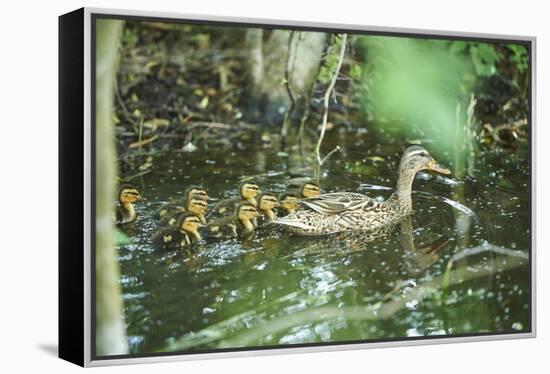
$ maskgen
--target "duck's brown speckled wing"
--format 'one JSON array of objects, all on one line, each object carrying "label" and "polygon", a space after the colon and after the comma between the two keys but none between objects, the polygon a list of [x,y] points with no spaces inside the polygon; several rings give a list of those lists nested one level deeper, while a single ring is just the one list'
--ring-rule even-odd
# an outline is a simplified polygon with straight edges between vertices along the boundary
[{"label": "duck's brown speckled wing", "polygon": [[372,199],[365,195],[357,193],[327,193],[314,198],[303,199],[302,203],[305,209],[274,221],[274,223],[284,225],[290,228],[290,230],[301,235],[322,235],[357,229],[364,230],[373,230],[387,224],[391,214],[391,207],[386,204]]},{"label": "duck's brown speckled wing", "polygon": [[332,193],[323,194],[317,197],[308,198],[301,201],[302,205],[317,212],[327,215],[332,215],[347,211],[361,210],[366,206],[370,205],[373,206],[379,204],[379,203],[367,196],[359,193],[345,192],[338,192]]}]

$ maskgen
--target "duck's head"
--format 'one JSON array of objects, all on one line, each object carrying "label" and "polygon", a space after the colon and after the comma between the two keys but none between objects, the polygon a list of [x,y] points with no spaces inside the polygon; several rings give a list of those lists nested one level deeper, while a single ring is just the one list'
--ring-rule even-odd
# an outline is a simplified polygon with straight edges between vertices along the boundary
[{"label": "duck's head", "polygon": [[206,201],[210,198],[209,197],[204,189],[196,186],[192,186],[188,188],[187,188],[185,192],[186,201],[191,201],[191,199],[198,199]]},{"label": "duck's head", "polygon": [[238,219],[242,221],[249,221],[253,220],[258,217],[258,212],[256,208],[250,203],[242,203],[237,205],[236,210],[236,214]]},{"label": "duck's head", "polygon": [[425,170],[434,171],[443,174],[451,174],[450,170],[441,166],[429,153],[425,148],[415,145],[407,148],[404,153],[401,160],[399,170],[401,174],[413,172],[415,174],[420,171]]},{"label": "duck's head", "polygon": [[263,211],[273,210],[275,208],[279,206],[279,203],[276,196],[272,194],[268,193],[263,193],[259,195],[258,200],[258,208]]},{"label": "duck's head", "polygon": [[299,203],[299,199],[296,195],[292,194],[284,194],[280,196],[280,204],[284,210],[291,212],[295,211],[298,207]]},{"label": "duck's head", "polygon": [[261,191],[257,183],[253,182],[244,182],[239,185],[239,190],[241,197],[245,200],[249,200],[255,198]]},{"label": "duck's head", "polygon": [[119,191],[118,198],[120,203],[124,205],[124,204],[133,203],[141,199],[141,197],[137,188],[131,185],[127,184],[120,186]]},{"label": "duck's head", "polygon": [[317,183],[311,182],[306,182],[302,184],[300,188],[300,192],[303,198],[315,197],[320,195],[320,187]]},{"label": "duck's head", "polygon": [[194,198],[191,198],[187,203],[187,210],[192,213],[196,215],[204,215],[206,211],[207,205],[207,204],[206,200],[203,200],[198,197]]},{"label": "duck's head", "polygon": [[177,221],[177,227],[181,230],[185,232],[194,236],[198,236],[198,230],[202,225],[199,218],[195,214],[188,212],[179,215]]}]

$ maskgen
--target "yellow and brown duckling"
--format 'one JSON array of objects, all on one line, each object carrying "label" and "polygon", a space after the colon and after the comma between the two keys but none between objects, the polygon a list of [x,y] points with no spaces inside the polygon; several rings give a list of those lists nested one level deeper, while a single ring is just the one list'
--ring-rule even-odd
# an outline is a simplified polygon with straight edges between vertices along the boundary
[{"label": "yellow and brown duckling", "polygon": [[204,200],[192,198],[183,207],[179,207],[179,210],[174,213],[170,212],[164,214],[160,220],[159,223],[160,226],[172,226],[176,224],[177,216],[179,213],[188,212],[193,214],[197,216],[200,220],[202,225],[206,225],[206,220],[205,215],[207,207],[207,202]]},{"label": "yellow and brown duckling", "polygon": [[308,198],[315,197],[320,195],[320,187],[317,183],[309,181],[302,183],[299,187],[297,192],[300,197],[303,198]]},{"label": "yellow and brown duckling", "polygon": [[260,223],[269,223],[277,218],[276,208],[279,207],[279,202],[274,194],[268,193],[261,193],[257,199],[257,204],[258,212],[260,216]]},{"label": "yellow and brown duckling", "polygon": [[157,212],[157,217],[161,220],[169,221],[171,218],[175,218],[176,215],[183,212],[191,212],[196,214],[200,218],[202,223],[206,224],[205,214],[206,212],[208,196],[205,190],[198,187],[192,186],[185,190],[184,197],[183,202],[175,202],[164,204]]},{"label": "yellow and brown duckling", "polygon": [[320,195],[320,188],[318,184],[310,181],[307,181],[299,185],[300,186],[295,190],[293,190],[280,196],[280,203],[279,216],[283,217],[287,215],[292,214],[301,209],[300,201],[305,198],[311,198],[316,197]]},{"label": "yellow and brown duckling", "polygon": [[416,173],[422,170],[429,170],[444,174],[450,174],[450,170],[443,167],[421,146],[411,146],[405,150],[399,166],[397,186],[395,191],[388,200],[381,202],[359,193],[351,192],[343,192],[329,193],[302,200],[303,209],[282,218],[276,219],[274,223],[283,225],[298,235],[324,235],[337,233],[350,230],[366,230],[371,231],[380,229],[396,222],[402,217],[409,215],[412,211],[412,201],[411,196],[412,186]]},{"label": "yellow and brown duckling", "polygon": [[224,217],[211,221],[207,226],[207,231],[214,237],[220,238],[223,237],[228,237],[247,236],[253,233],[255,226],[254,222],[258,216],[258,212],[255,206],[249,202],[244,202],[237,204],[234,210],[234,214],[230,216]]},{"label": "yellow and brown duckling", "polygon": [[136,187],[128,184],[124,184],[119,188],[118,197],[118,203],[115,209],[115,224],[124,224],[132,222],[136,220],[137,216],[133,204],[137,201],[141,199],[139,192]]},{"label": "yellow and brown duckling", "polygon": [[187,212],[177,214],[175,225],[168,227],[164,227],[158,230],[153,236],[152,240],[155,246],[160,249],[168,250],[189,248],[195,243],[201,240],[199,229],[202,225],[199,217],[193,213]]},{"label": "yellow and brown duckling", "polygon": [[223,215],[228,213],[234,211],[236,205],[243,202],[248,202],[254,206],[258,206],[257,205],[256,197],[261,191],[257,183],[253,182],[244,182],[239,185],[239,197],[227,199],[221,201],[215,206],[213,210],[214,214],[219,215]]},{"label": "yellow and brown duckling", "polygon": [[279,216],[285,216],[293,213],[299,209],[299,205],[300,199],[296,194],[292,193],[286,193],[279,196]]}]

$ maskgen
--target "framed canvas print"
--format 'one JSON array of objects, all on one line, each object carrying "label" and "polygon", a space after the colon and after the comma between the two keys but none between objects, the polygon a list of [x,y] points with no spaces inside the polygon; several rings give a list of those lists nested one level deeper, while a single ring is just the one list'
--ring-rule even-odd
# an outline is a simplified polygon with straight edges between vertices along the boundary
[{"label": "framed canvas print", "polygon": [[83,8],[59,17],[59,135],[60,139],[59,352],[61,358],[85,366],[266,354],[535,337],[534,110],[535,38],[373,27],[362,25],[317,24],[288,20],[256,20]]}]

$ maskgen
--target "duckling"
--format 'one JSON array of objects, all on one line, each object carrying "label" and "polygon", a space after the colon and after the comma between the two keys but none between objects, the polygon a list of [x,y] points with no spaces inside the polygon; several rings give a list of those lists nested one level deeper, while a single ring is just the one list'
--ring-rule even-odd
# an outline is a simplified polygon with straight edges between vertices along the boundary
[{"label": "duckling", "polygon": [[157,248],[166,250],[175,249],[189,248],[195,243],[201,240],[201,236],[198,230],[202,225],[199,217],[192,213],[188,212],[184,212],[179,214],[176,218],[176,224],[172,226],[159,229],[152,237],[152,242]]},{"label": "duckling", "polygon": [[258,209],[262,223],[268,223],[276,219],[277,215],[274,210],[280,205],[275,195],[268,193],[261,193],[258,197],[257,201],[258,203]]},{"label": "duckling", "polygon": [[301,184],[298,190],[298,195],[302,198],[307,198],[316,197],[320,195],[320,187],[317,183],[309,181],[308,181]]},{"label": "duckling", "polygon": [[141,197],[138,191],[134,186],[127,184],[120,186],[118,197],[118,203],[115,209],[115,224],[123,224],[132,222],[136,220],[137,216],[133,204],[137,201],[141,199]]},{"label": "duckling", "polygon": [[307,181],[298,185],[294,184],[290,185],[291,188],[289,192],[303,199],[310,197],[318,197],[321,193],[321,189],[317,183],[311,181]]},{"label": "duckling", "polygon": [[237,204],[233,216],[223,217],[210,222],[207,226],[208,232],[214,237],[226,237],[249,236],[255,229],[254,221],[258,216],[258,212],[255,206],[249,202],[244,202]]},{"label": "duckling", "polygon": [[206,211],[207,202],[203,200],[193,198],[187,202],[185,206],[179,208],[179,210],[173,213],[169,212],[165,213],[160,220],[159,223],[160,226],[172,226],[176,223],[178,214],[185,212],[189,212],[196,215],[200,220],[202,225],[206,225],[206,219],[204,215]]},{"label": "duckling", "polygon": [[285,216],[294,212],[299,209],[299,202],[300,200],[296,194],[290,193],[287,193],[280,195],[279,200],[280,201],[279,208],[280,206],[279,212],[279,216]]},{"label": "duckling", "polygon": [[[209,198],[205,190],[199,187],[191,186],[184,191],[184,197],[183,201],[179,202],[173,202],[164,204],[157,212],[156,215],[158,219],[162,219],[166,216],[170,216],[173,217],[179,213],[189,211],[189,204],[192,199],[202,200],[206,203]],[[198,214],[205,225],[204,211],[202,214]]]},{"label": "duckling", "polygon": [[235,198],[227,199],[223,200],[216,205],[213,210],[215,214],[220,215],[225,214],[234,210],[236,205],[242,202],[248,202],[254,206],[257,206],[257,202],[255,198],[261,191],[257,183],[253,182],[244,182],[239,185],[239,192],[240,196]]}]

